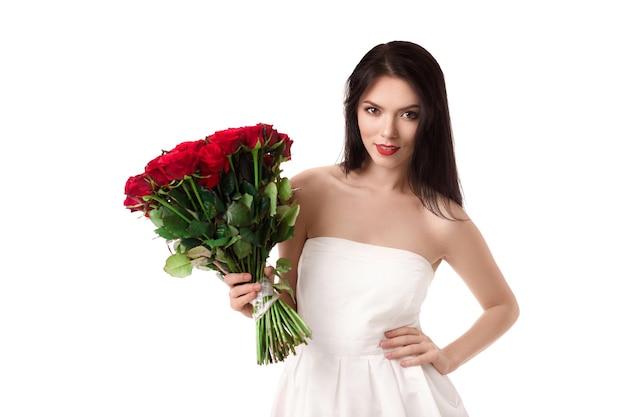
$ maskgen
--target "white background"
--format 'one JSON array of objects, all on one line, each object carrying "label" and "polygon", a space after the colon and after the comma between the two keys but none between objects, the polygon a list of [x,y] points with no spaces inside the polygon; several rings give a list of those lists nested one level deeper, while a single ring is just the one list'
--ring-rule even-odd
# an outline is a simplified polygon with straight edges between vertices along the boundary
[{"label": "white background", "polygon": [[[348,1],[344,2],[74,1],[5,1],[0,8],[0,171],[3,183],[0,209],[2,248],[0,278],[0,416],[267,416],[281,365],[256,366],[253,323],[229,310],[226,287],[210,272],[176,280],[161,270],[168,252],[164,242],[153,238],[152,225],[122,207],[125,179],[142,171],[146,161],[181,141],[200,139],[218,129],[268,122],[294,139],[293,160],[284,166],[286,174],[338,161],[343,138],[342,85],[361,56],[376,44],[397,39],[415,41],[432,52],[446,73],[459,167],[469,212],[484,234],[521,304],[520,321],[497,343],[451,375],[472,416],[524,416],[615,415],[623,411],[624,341],[624,266],[623,160],[625,97],[624,14],[616,1]],[[441,267],[423,310],[423,327],[443,346],[467,327],[480,311],[456,275]]]}]

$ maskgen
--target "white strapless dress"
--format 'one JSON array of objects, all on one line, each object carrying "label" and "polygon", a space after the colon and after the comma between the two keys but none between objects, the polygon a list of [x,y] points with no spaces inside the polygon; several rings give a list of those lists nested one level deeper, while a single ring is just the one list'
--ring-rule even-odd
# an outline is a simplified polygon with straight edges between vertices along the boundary
[{"label": "white strapless dress", "polygon": [[419,314],[434,272],[428,260],[410,251],[361,243],[340,238],[319,237],[308,239],[305,243],[298,267],[298,312],[311,328],[313,335],[308,344],[297,347],[297,354],[286,359],[283,373],[279,382],[271,416],[276,417],[454,417],[467,416],[463,403],[448,377],[442,375],[431,365],[403,368],[397,360],[386,359],[379,345],[385,331],[403,326],[420,327]]}]

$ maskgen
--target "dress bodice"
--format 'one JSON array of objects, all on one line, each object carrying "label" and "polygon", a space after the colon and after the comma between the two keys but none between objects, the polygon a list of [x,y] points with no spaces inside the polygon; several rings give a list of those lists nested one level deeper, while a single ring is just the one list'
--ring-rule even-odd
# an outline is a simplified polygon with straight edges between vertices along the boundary
[{"label": "dress bodice", "polygon": [[358,354],[360,350],[372,348],[378,354],[378,343],[383,337],[385,331],[403,326],[419,327],[419,313],[434,273],[429,261],[418,254],[405,250],[362,243],[335,237],[318,237],[306,240],[299,262],[297,292],[298,312],[313,330],[313,344],[330,343],[341,350],[340,354]]}]

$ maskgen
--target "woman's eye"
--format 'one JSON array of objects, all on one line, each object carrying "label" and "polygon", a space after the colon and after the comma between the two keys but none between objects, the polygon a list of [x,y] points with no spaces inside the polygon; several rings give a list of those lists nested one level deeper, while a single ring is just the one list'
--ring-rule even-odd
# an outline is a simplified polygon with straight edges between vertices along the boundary
[{"label": "woman's eye", "polygon": [[407,111],[408,112],[404,112],[402,115],[403,118],[407,118],[413,120],[415,120],[419,118],[419,114],[417,112],[411,111]]},{"label": "woman's eye", "polygon": [[373,107],[368,107],[364,110],[368,113],[373,114],[378,114],[379,112],[379,110],[377,108]]}]

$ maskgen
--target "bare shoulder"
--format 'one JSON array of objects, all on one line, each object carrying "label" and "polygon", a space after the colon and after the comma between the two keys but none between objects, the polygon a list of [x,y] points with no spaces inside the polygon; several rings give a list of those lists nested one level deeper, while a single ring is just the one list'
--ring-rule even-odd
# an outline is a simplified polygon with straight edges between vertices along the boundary
[{"label": "bare shoulder", "polygon": [[331,165],[327,166],[324,166],[307,169],[297,174],[290,179],[290,181],[295,188],[299,188],[303,186],[315,186],[321,181],[325,182],[330,181],[336,178],[341,169],[338,165]]},{"label": "bare shoulder", "polygon": [[444,197],[440,197],[437,202],[435,209],[430,210],[427,205],[423,204],[424,211],[427,215],[426,216],[428,222],[437,227],[446,227],[450,226],[455,222],[461,220],[468,220],[469,217],[464,208],[453,200]]},{"label": "bare shoulder", "polygon": [[319,197],[320,194],[328,190],[328,188],[331,184],[336,183],[342,171],[338,165],[331,165],[329,166],[325,166],[312,168],[305,170],[290,178],[291,184],[295,192],[296,198],[301,199],[305,199],[313,197]]},{"label": "bare shoulder", "polygon": [[477,259],[480,252],[482,257],[488,250],[486,244],[480,231],[464,208],[452,201],[445,201],[441,206],[444,216],[439,216],[429,212],[428,217],[428,222],[437,237],[444,258],[449,262],[461,256],[465,257],[472,253]]},{"label": "bare shoulder", "polygon": [[296,227],[304,231],[300,235],[311,236],[311,228],[318,222],[321,215],[329,209],[327,202],[332,201],[331,195],[337,194],[331,190],[337,190],[338,179],[342,172],[340,166],[334,165],[306,169],[289,179],[294,190],[294,198],[300,207],[300,213],[298,217]]},{"label": "bare shoulder", "polygon": [[441,213],[435,213],[425,208],[422,212],[424,221],[431,233],[431,235],[437,242],[439,247],[444,252],[449,243],[461,237],[466,233],[466,230],[473,227],[473,223],[470,217],[462,206],[452,200],[441,198],[438,203]]}]

